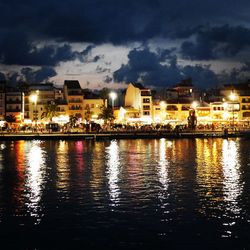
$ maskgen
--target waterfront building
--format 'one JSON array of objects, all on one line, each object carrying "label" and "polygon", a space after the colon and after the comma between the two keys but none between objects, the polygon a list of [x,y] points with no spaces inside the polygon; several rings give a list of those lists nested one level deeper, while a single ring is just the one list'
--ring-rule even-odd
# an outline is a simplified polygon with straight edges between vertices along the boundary
[{"label": "waterfront building", "polygon": [[55,96],[54,87],[53,83],[48,83],[44,84],[33,84],[28,87],[28,90],[27,97],[25,100],[25,104],[26,118],[36,123],[41,122],[44,116],[45,110],[46,112],[45,107],[47,104],[54,103],[55,99]]},{"label": "waterfront building", "polygon": [[130,83],[126,91],[125,98],[125,109],[130,108],[134,109],[140,114],[140,118],[139,116],[141,122],[150,123],[152,122],[152,96],[151,91],[149,88],[145,88],[145,87],[138,83]]},{"label": "waterfront building", "polygon": [[121,107],[118,109],[114,109],[114,112],[115,122],[125,124],[136,124],[141,122],[140,115],[140,114],[139,110],[132,107],[128,107],[124,108],[125,107]]},{"label": "waterfront building", "polygon": [[5,98],[5,118],[7,121],[20,123],[23,119],[23,93],[16,89],[17,88],[12,88],[8,87],[7,89],[6,87]]},{"label": "waterfront building", "polygon": [[211,108],[209,104],[203,101],[201,102],[197,102],[197,105],[195,105],[195,101],[191,106],[195,109],[195,113],[197,117],[197,122],[199,123],[206,124],[210,122],[211,122]]},{"label": "waterfront building", "polygon": [[55,100],[64,100],[65,99],[64,95],[63,88],[55,86],[54,89],[54,96]]},{"label": "waterfront building", "polygon": [[83,100],[83,109],[84,107],[83,120],[84,118],[87,122],[91,121],[95,121],[99,119],[98,118],[100,114],[102,111],[103,104],[103,100],[101,98],[97,98],[93,99],[89,98],[86,95]]},{"label": "waterfront building", "polygon": [[191,102],[194,101],[197,96],[195,96],[195,90],[192,81],[192,79],[190,78],[182,80],[179,84],[178,82],[173,88],[177,93],[177,96],[178,100],[182,100],[184,99],[189,101],[187,102]]},{"label": "waterfront building", "polygon": [[168,120],[172,122],[183,123],[187,123],[187,119],[189,115],[189,111],[191,108],[192,103],[185,100],[179,100],[179,102],[177,102],[174,100],[170,100],[167,102],[166,111],[167,112],[166,115]]},{"label": "waterfront building", "polygon": [[[229,119],[234,122],[242,124],[246,123],[249,124],[250,118],[250,80],[246,81],[248,82],[237,84],[225,84],[221,90],[221,94],[223,95],[225,100],[227,100],[228,106],[229,115]],[[232,96],[234,97],[232,101]]]},{"label": "waterfront building", "polygon": [[0,120],[4,120],[5,118],[5,90],[6,82],[4,81],[0,81]]},{"label": "waterfront building", "polygon": [[63,88],[64,92],[64,95],[68,105],[68,113],[70,117],[76,117],[80,119],[83,119],[84,115],[83,106],[83,95],[81,87],[78,80],[66,80],[65,79]]},{"label": "waterfront building", "polygon": [[229,116],[228,117],[227,107],[227,103],[223,102],[214,102],[210,103],[210,115],[211,121],[218,122],[225,122],[227,121]]},{"label": "waterfront building", "polygon": [[240,105],[239,110],[240,110],[239,115],[239,119],[243,121],[249,122],[250,120],[250,95],[247,96],[245,95],[241,96],[239,96],[239,101]]}]

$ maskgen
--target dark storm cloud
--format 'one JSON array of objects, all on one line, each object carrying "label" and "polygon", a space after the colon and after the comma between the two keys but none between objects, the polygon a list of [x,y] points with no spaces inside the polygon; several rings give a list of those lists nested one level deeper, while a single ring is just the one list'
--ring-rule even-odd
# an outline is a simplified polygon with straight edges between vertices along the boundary
[{"label": "dark storm cloud", "polygon": [[[13,64],[20,65],[46,66],[55,66],[62,62],[78,59],[83,62],[88,59],[89,54],[94,47],[93,45],[89,46],[81,52],[73,51],[71,46],[69,44],[59,45],[49,45],[39,46],[31,42],[28,37],[20,32],[11,32],[5,32],[0,39],[0,61],[2,64],[13,65]],[[99,59],[94,58],[95,62]]]},{"label": "dark storm cloud", "polygon": [[250,29],[238,26],[234,27],[230,27],[229,25],[224,25],[224,26],[208,28],[202,28],[197,34],[194,42],[192,41],[184,41],[181,47],[181,52],[184,58],[195,60],[206,60],[222,58],[231,58],[237,56],[237,54],[245,50],[250,50]]},{"label": "dark storm cloud", "polygon": [[4,73],[0,72],[0,81],[5,81],[6,79],[6,77]]},{"label": "dark storm cloud", "polygon": [[[99,61],[103,57],[99,55],[91,56],[92,48],[99,44],[109,43],[123,45],[127,45],[131,42],[140,42],[146,45],[150,39],[166,38],[170,42],[177,38],[181,47],[178,55],[177,48],[159,51],[155,53],[151,53],[144,50],[140,51],[130,51],[129,62],[114,73],[114,78],[120,81],[130,81],[136,79],[141,79],[147,83],[152,82],[160,84],[179,81],[188,74],[195,76],[198,72],[207,84],[207,79],[216,80],[210,68],[199,66],[188,68],[179,66],[173,56],[173,51],[177,55],[189,60],[208,60],[238,57],[237,61],[244,61],[243,51],[250,53],[249,45],[250,41],[250,31],[249,27],[250,19],[250,2],[246,0],[212,0],[208,1],[192,0],[135,0],[48,0],[40,1],[24,0],[1,0],[0,5],[1,12],[0,33],[0,63],[10,65],[53,67],[61,63],[77,59],[87,63]],[[93,44],[82,51],[74,51],[71,46],[72,42]],[[46,44],[46,41],[54,41],[54,45]],[[40,41],[45,41],[42,47]],[[146,59],[140,61],[140,56]],[[162,65],[166,61],[169,65]]]},{"label": "dark storm cloud", "polygon": [[141,41],[156,37],[188,37],[196,32],[196,28],[207,23],[237,23],[249,22],[249,17],[250,3],[245,0],[238,0],[237,3],[233,0],[209,1],[187,0],[168,1],[164,0],[118,0],[83,0],[75,0],[71,1],[65,0],[58,1],[54,0],[34,1],[20,0],[4,1],[2,0],[0,5],[1,9],[1,20],[0,29],[5,30],[14,29],[31,34],[35,37],[46,37],[54,39],[57,38],[66,41],[70,41],[98,43],[109,42],[122,44],[127,41]]},{"label": "dark storm cloud", "polygon": [[51,67],[42,67],[41,69],[35,70],[31,68],[27,67],[21,70],[21,73],[25,81],[29,83],[35,83],[44,82],[48,81],[50,77],[56,76],[56,74],[55,70]]},{"label": "dark storm cloud", "polygon": [[107,74],[104,78],[104,82],[107,83],[111,83],[113,80],[113,78],[108,75]]},{"label": "dark storm cloud", "polygon": [[176,48],[166,49],[162,49],[158,48],[157,52],[159,55],[159,60],[162,62],[164,62],[172,58],[172,56],[173,52],[177,49]]},{"label": "dark storm cloud", "polygon": [[10,83],[12,85],[16,85],[16,83],[22,79],[22,76],[17,72],[9,72],[6,77],[6,78],[9,84]]},{"label": "dark storm cloud", "polygon": [[56,73],[53,67],[42,67],[39,69],[34,69],[29,67],[25,67],[21,69],[20,73],[15,71],[11,72],[9,72],[6,74],[0,72],[0,80],[5,80],[12,85],[16,85],[19,82],[26,81],[24,82],[33,83],[37,83],[44,82],[48,81],[50,77],[56,76]]},{"label": "dark storm cloud", "polygon": [[218,75],[218,77],[220,80],[220,82],[229,83],[235,83],[246,82],[247,79],[249,79],[250,66],[250,62],[245,62],[242,66],[238,68],[234,68],[231,70],[230,71],[224,70]]},{"label": "dark storm cloud", "polygon": [[134,49],[129,53],[128,57],[129,61],[126,65],[122,65],[121,68],[114,72],[113,76],[115,81],[120,82],[141,82],[146,85],[152,85],[157,86],[164,87],[170,86],[178,82],[183,79],[191,77],[195,85],[204,88],[218,83],[218,79],[214,72],[210,68],[209,66],[203,66],[199,65],[191,66],[181,66],[177,64],[176,55],[169,56],[168,65],[161,65],[161,53],[153,52],[146,48],[142,50]]}]

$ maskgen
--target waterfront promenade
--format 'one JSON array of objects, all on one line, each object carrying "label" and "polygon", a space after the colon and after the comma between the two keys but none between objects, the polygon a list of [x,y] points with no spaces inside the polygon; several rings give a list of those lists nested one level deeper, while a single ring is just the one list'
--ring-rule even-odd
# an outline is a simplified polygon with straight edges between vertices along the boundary
[{"label": "waterfront promenade", "polygon": [[45,132],[25,132],[27,133],[22,132],[10,133],[4,132],[6,133],[0,133],[0,140],[18,140],[47,139],[60,139],[64,140],[71,139],[96,140],[127,139],[144,139],[175,138],[202,138],[219,137],[223,138],[238,137],[250,137],[250,130],[234,131],[204,131],[194,130],[192,131],[132,131],[111,131],[96,133],[86,133],[76,132],[72,133],[52,132],[51,133]]}]

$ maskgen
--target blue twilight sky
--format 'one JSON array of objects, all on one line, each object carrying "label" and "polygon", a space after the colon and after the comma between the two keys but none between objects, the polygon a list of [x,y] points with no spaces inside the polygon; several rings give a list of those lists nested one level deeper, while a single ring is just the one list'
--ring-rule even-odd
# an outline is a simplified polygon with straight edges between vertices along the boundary
[{"label": "blue twilight sky", "polygon": [[1,19],[0,26],[0,79],[7,79],[12,82],[23,80],[30,82],[37,82],[52,81],[61,85],[65,79],[78,79],[83,88],[100,88],[104,87],[113,88],[124,87],[127,82],[140,82],[147,86],[165,87],[170,86],[187,77],[192,77],[194,84],[200,87],[214,87],[221,83],[227,83],[243,81],[249,77],[250,61],[250,1],[246,0],[153,0],[45,0],[41,1],[27,0],[0,0]]}]

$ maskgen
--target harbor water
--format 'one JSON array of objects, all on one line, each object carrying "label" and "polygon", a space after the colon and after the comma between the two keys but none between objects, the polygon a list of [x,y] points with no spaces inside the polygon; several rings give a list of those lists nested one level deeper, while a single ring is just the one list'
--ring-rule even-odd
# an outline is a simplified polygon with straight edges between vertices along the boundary
[{"label": "harbor water", "polygon": [[1,249],[197,249],[250,249],[250,139],[238,138],[225,139],[221,138],[193,139],[146,139],[97,141],[91,140],[34,140],[0,141],[0,235]]}]

